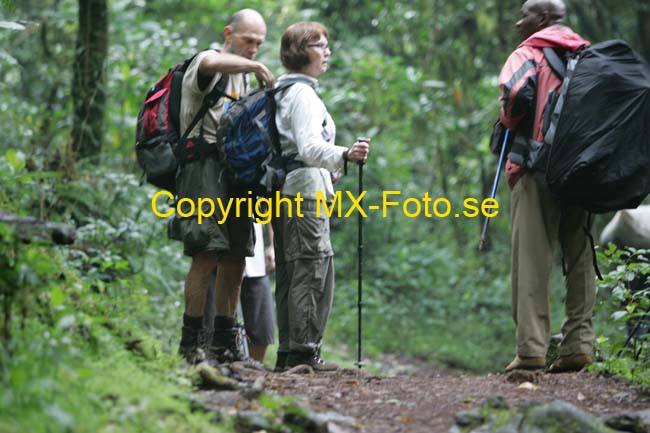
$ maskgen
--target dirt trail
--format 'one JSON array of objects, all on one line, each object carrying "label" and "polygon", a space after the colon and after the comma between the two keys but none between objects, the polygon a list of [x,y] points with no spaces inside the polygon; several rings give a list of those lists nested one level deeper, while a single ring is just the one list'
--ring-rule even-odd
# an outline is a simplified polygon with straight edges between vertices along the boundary
[{"label": "dirt trail", "polygon": [[[259,390],[285,396],[294,396],[310,407],[314,413],[331,414],[335,417],[343,416],[343,428],[327,431],[353,433],[447,433],[454,422],[454,416],[459,412],[478,408],[487,398],[502,397],[512,407],[521,407],[532,401],[545,402],[564,400],[596,416],[643,411],[648,433],[650,433],[650,391],[628,383],[616,377],[609,377],[587,372],[560,374],[521,372],[475,376],[441,370],[425,361],[414,359],[400,359],[386,355],[383,363],[384,371],[408,371],[410,374],[378,375],[356,369],[345,369],[332,373],[315,373],[303,365],[283,374],[231,366],[240,381],[260,383]],[[255,411],[259,406],[254,399],[239,391],[204,391],[208,407],[232,413]]]},{"label": "dirt trail", "polygon": [[358,431],[371,433],[406,432],[418,433],[447,432],[452,425],[455,413],[479,406],[487,397],[502,396],[512,406],[520,406],[531,400],[547,402],[557,399],[565,400],[595,415],[650,409],[650,393],[612,377],[608,378],[589,373],[551,374],[530,374],[523,377],[501,374],[494,374],[483,376],[471,376],[452,374],[430,374],[407,376],[383,377],[356,370],[343,370],[333,374],[281,374],[267,373],[265,388],[282,395],[302,396],[314,410],[321,412],[332,411],[358,419]]}]

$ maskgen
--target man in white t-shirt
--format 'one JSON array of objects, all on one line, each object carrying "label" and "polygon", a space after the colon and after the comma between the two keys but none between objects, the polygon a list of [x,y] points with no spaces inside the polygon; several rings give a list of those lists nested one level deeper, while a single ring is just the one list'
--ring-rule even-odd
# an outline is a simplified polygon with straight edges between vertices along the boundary
[{"label": "man in white t-shirt", "polygon": [[[206,218],[199,224],[196,215],[185,218],[174,218],[170,226],[170,238],[183,240],[185,254],[193,258],[185,283],[185,309],[179,351],[191,364],[202,360],[204,346],[209,357],[219,362],[235,361],[243,358],[237,343],[238,332],[235,317],[245,263],[244,257],[253,255],[254,237],[251,218],[245,215],[228,217],[221,225],[222,213],[218,207],[211,218]],[[261,14],[251,9],[244,9],[235,13],[223,30],[225,42],[221,51],[207,50],[200,53],[194,58],[183,77],[180,115],[181,131],[185,130],[200,108],[205,97],[217,86],[232,98],[238,98],[246,92],[245,74],[253,72],[261,86],[270,87],[274,84],[273,74],[261,63],[253,60],[266,36],[266,26]],[[224,202],[246,192],[238,191],[229,183],[224,164],[217,152],[201,153],[197,160],[183,165],[177,177],[178,200],[185,199],[184,204],[197,203],[200,198],[220,199]],[[216,149],[217,133],[225,99],[221,97],[209,110],[188,136],[188,143],[181,143],[182,149]],[[216,272],[216,316],[214,320],[214,334],[210,341],[204,341],[203,317],[210,274]],[[185,213],[193,214],[189,209],[184,208]]]}]

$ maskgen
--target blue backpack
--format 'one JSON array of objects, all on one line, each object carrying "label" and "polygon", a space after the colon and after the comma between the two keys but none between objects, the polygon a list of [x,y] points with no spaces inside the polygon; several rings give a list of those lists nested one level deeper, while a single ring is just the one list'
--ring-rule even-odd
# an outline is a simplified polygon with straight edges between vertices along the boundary
[{"label": "blue backpack", "polygon": [[286,174],[290,158],[281,156],[279,137],[275,120],[276,108],[275,95],[296,83],[301,82],[311,85],[306,79],[296,78],[284,82],[276,88],[270,89],[256,89],[239,99],[231,103],[226,107],[220,123],[220,144],[221,152],[225,159],[230,179],[235,187],[249,190],[258,195],[266,195],[281,188]]}]

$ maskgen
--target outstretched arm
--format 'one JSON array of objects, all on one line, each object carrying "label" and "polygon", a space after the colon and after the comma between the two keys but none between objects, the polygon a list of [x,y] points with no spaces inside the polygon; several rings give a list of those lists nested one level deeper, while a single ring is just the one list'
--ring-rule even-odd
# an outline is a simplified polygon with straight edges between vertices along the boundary
[{"label": "outstretched arm", "polygon": [[216,73],[225,74],[248,73],[254,73],[261,86],[269,88],[273,86],[275,82],[275,77],[267,67],[260,62],[248,59],[244,57],[229,53],[213,51],[201,61],[199,68],[199,75],[206,78],[207,84]]}]

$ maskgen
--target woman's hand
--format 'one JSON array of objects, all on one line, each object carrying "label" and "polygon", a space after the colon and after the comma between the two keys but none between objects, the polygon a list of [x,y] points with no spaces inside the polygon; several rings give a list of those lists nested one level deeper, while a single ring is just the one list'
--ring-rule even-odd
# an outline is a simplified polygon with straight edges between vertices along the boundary
[{"label": "woman's hand", "polygon": [[347,153],[347,157],[348,161],[357,162],[365,162],[369,153],[370,139],[365,139],[361,140],[358,140],[348,149]]}]

